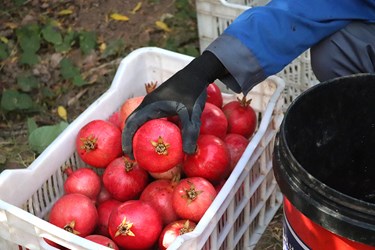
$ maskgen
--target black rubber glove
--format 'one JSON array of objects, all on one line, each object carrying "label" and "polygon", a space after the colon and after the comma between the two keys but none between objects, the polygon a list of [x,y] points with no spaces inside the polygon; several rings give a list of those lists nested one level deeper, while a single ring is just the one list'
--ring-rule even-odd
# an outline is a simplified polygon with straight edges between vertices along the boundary
[{"label": "black rubber glove", "polygon": [[138,107],[128,118],[125,124],[122,135],[122,145],[124,153],[133,158],[132,140],[135,133],[140,126],[149,120],[164,117],[178,115],[181,123],[183,146],[184,153],[190,154],[194,153],[196,149],[196,142],[199,134],[201,122],[200,119],[206,100],[206,86],[227,72],[225,68],[219,60],[210,51],[205,51],[201,55],[194,59],[185,67],[179,71],[149,94],[147,94],[142,102]]}]

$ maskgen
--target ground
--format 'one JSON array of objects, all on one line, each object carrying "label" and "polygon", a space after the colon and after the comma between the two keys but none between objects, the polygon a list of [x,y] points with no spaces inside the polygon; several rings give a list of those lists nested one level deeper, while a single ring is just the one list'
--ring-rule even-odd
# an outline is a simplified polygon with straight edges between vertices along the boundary
[{"label": "ground", "polygon": [[[10,105],[2,100],[0,111],[0,170],[26,167],[39,155],[27,144],[31,120],[38,126],[54,125],[64,120],[57,108],[62,106],[67,113],[66,122],[71,122],[109,87],[120,60],[130,52],[138,48],[148,46],[156,46],[195,56],[199,54],[199,45],[195,12],[195,4],[193,0],[147,0],[143,1],[135,0],[122,1],[118,0],[99,1],[95,0],[62,1],[58,0],[3,0],[0,15],[0,88],[2,98],[5,92],[11,90],[31,100],[31,105],[26,107],[15,104]],[[278,213],[259,244],[258,249],[281,249],[280,213]],[[59,47],[62,42],[57,40],[56,34],[60,33],[65,40],[73,30],[77,36],[76,40],[69,41],[64,50]],[[64,73],[61,62],[65,57],[74,66]],[[24,31],[20,28],[36,23],[36,29]],[[33,47],[34,37],[40,43],[38,48]],[[78,81],[69,74],[78,77],[83,82]],[[26,43],[22,41],[26,36]],[[52,28],[48,30],[50,23]],[[27,79],[26,83],[21,79]]]},{"label": "ground", "polygon": [[[85,1],[49,1],[37,0],[27,1],[21,5],[16,5],[17,0],[4,1],[5,8],[0,12],[0,37],[2,41],[7,40],[8,56],[1,61],[0,88],[2,92],[10,89],[25,92],[18,81],[19,76],[25,75],[38,80],[38,87],[31,90],[27,90],[25,94],[31,96],[38,109],[18,109],[10,111],[0,109],[1,120],[0,125],[0,169],[7,168],[14,168],[27,166],[36,156],[26,144],[28,132],[26,124],[26,118],[33,118],[39,126],[55,124],[62,119],[55,113],[59,104],[67,109],[68,122],[73,120],[91,103],[107,89],[110,84],[119,61],[134,49],[146,46],[156,46],[194,55],[198,54],[198,46],[194,7],[194,3],[187,1],[158,0],[152,1],[120,1],[116,0],[102,1],[93,0]],[[40,29],[49,22],[55,22],[58,30],[62,33],[71,30],[78,32],[95,32],[96,38],[96,46],[88,54],[83,54],[77,43],[71,45],[68,51],[59,52],[49,43],[43,42],[37,52],[40,61],[32,66],[20,63],[22,50],[19,45],[17,30],[24,25],[37,23]],[[59,69],[61,58],[67,58],[78,67],[82,76],[88,84],[83,86],[76,86],[62,77]],[[111,18],[111,14],[117,14],[128,17],[127,21]],[[102,46],[107,47],[107,52],[103,51]],[[68,10],[70,14],[60,14]],[[161,25],[156,25],[156,21],[161,21]]]}]

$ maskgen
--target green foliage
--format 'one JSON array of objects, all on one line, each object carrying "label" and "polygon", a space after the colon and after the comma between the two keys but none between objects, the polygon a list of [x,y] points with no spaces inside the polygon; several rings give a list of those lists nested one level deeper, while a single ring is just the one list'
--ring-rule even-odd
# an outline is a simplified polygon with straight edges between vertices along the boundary
[{"label": "green foliage", "polygon": [[96,42],[96,36],[95,32],[87,31],[83,31],[79,33],[79,42],[80,48],[83,53],[84,54],[88,54],[94,49],[95,49],[97,43]]},{"label": "green foliage", "polygon": [[69,31],[63,36],[62,41],[60,44],[55,44],[55,50],[58,52],[66,52],[70,50],[73,45],[74,45],[77,34],[73,31]]},{"label": "green foliage", "polygon": [[185,19],[185,22],[187,18],[188,19],[192,18],[195,19],[196,17],[196,13],[195,9],[190,7],[191,3],[190,4],[190,0],[180,0],[175,2],[175,5],[177,9],[178,10],[176,14],[177,18]]},{"label": "green foliage", "polygon": [[104,51],[102,55],[105,58],[110,56],[114,56],[120,54],[123,49],[124,49],[125,45],[123,39],[115,39],[117,40],[110,41],[108,45]]},{"label": "green foliage", "polygon": [[59,30],[51,24],[47,24],[41,31],[43,37],[46,41],[55,45],[59,45],[62,44],[63,41],[62,36]]},{"label": "green foliage", "polygon": [[40,32],[39,26],[36,24],[27,24],[29,25],[22,26],[16,30],[16,35],[21,48],[25,51],[37,52],[39,50],[41,41]]},{"label": "green foliage", "polygon": [[20,6],[24,4],[27,0],[13,0],[14,3],[18,6]]},{"label": "green foliage", "polygon": [[2,95],[1,102],[1,108],[5,110],[5,111],[24,110],[30,109],[34,106],[33,102],[31,98],[28,94],[18,92],[17,90],[5,90]]},{"label": "green foliage", "polygon": [[38,128],[38,126],[33,118],[28,118],[27,121],[28,134],[30,135],[34,130]]},{"label": "green foliage", "polygon": [[4,60],[4,59],[8,58],[9,54],[9,50],[7,45],[1,42],[0,43],[0,60]]},{"label": "green foliage", "polygon": [[20,62],[24,64],[33,65],[37,63],[38,63],[37,51],[40,49],[41,44],[40,29],[38,25],[36,24],[28,24],[17,29],[16,32],[17,39],[22,51]]},{"label": "green foliage", "polygon": [[73,64],[69,59],[65,58],[60,61],[60,71],[62,76],[65,80],[72,81],[74,85],[79,86],[81,86],[85,84],[85,82],[82,77],[80,73],[80,69],[73,65]]},{"label": "green foliage", "polygon": [[57,137],[64,129],[68,127],[69,124],[65,122],[60,122],[59,124],[53,125],[43,126],[36,128],[35,127],[36,123],[31,121],[28,121],[29,129],[30,133],[28,138],[29,144],[31,149],[36,152],[39,153],[43,152],[48,145],[53,142],[53,140],[57,138]]},{"label": "green foliage", "polygon": [[29,51],[25,51],[21,54],[20,58],[20,62],[23,64],[26,64],[31,66],[37,64],[39,62],[39,58],[37,54],[35,52]]},{"label": "green foliage", "polygon": [[34,89],[38,88],[39,84],[38,79],[31,75],[19,75],[17,78],[17,84],[20,89],[25,92],[28,92]]}]

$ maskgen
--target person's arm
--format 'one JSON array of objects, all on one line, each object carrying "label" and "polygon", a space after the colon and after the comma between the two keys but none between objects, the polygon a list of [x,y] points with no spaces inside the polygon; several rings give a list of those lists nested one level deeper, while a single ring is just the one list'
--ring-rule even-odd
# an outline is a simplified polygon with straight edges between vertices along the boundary
[{"label": "person's arm", "polygon": [[238,93],[242,92],[245,94],[255,85],[263,80],[268,76],[276,73],[305,50],[323,38],[345,26],[353,19],[374,20],[375,0],[274,0],[266,6],[249,9],[241,15],[208,47],[206,52],[194,59],[192,63],[178,72],[152,92],[146,96],[143,102],[127,119],[123,133],[123,152],[132,158],[132,138],[139,127],[148,120],[178,114],[182,124],[183,150],[189,154],[194,152],[200,128],[200,117],[205,104],[205,87],[215,79],[221,79],[229,88]]},{"label": "person's arm", "polygon": [[215,54],[224,65],[230,74],[221,79],[225,84],[239,88],[246,94],[255,85],[269,76],[277,73],[298,56],[313,45],[317,43],[322,39],[339,30],[354,20],[361,20],[375,22],[375,0],[274,0],[265,6],[250,8],[242,14],[214,41],[208,46],[207,50]]}]

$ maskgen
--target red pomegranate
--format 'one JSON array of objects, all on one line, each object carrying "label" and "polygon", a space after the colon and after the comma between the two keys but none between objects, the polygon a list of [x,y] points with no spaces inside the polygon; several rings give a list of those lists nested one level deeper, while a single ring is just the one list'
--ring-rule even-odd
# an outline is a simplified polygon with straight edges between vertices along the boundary
[{"label": "red pomegranate", "polygon": [[120,129],[111,123],[107,121],[103,120],[93,120],[81,128],[76,138],[76,149],[81,159],[86,163],[94,167],[104,168],[114,159],[122,154],[121,141],[121,133]]},{"label": "red pomegranate", "polygon": [[243,135],[246,138],[250,138],[253,134],[256,128],[257,124],[257,117],[254,109],[250,106],[251,100],[247,100],[245,95],[244,97],[235,101],[232,101],[224,105],[222,109],[227,118],[228,122],[228,129],[227,133],[234,133]]},{"label": "red pomegranate", "polygon": [[213,104],[209,103],[206,103],[201,116],[201,121],[200,134],[207,134],[214,135],[222,139],[224,139],[225,135],[227,134],[228,124],[227,118],[222,110]]},{"label": "red pomegranate", "polygon": [[125,202],[121,205],[113,210],[110,216],[108,225],[109,227],[109,232],[111,237],[118,246],[127,249],[148,249],[156,244],[163,227],[161,217],[158,211],[149,204],[149,203],[138,200],[131,200]]},{"label": "red pomegranate", "polygon": [[218,107],[218,108],[222,108],[223,103],[223,99],[221,91],[219,87],[213,82],[214,83],[210,83],[207,87],[207,97],[206,102],[211,103]]},{"label": "red pomegranate", "polygon": [[138,129],[133,138],[133,150],[134,156],[140,167],[148,171],[156,173],[164,172],[176,166],[182,162],[184,155],[182,147],[182,138],[180,129],[173,123],[165,119],[154,119],[145,123]]},{"label": "red pomegranate", "polygon": [[190,155],[186,155],[185,160],[183,163],[183,172],[189,177],[196,177],[194,176],[202,177],[210,181],[215,184],[228,177],[230,173],[230,157],[229,152],[227,146],[224,141],[216,136],[212,135],[199,135],[197,142],[197,149],[195,153]]},{"label": "red pomegranate", "polygon": [[140,200],[147,202],[153,206],[161,215],[163,221],[163,225],[166,225],[173,221],[177,220],[179,217],[175,212],[172,206],[172,198],[173,192],[177,182],[175,181],[160,179],[161,180],[156,180],[150,183],[143,191],[140,197]]},{"label": "red pomegranate", "polygon": [[[124,102],[120,108],[119,113],[119,120],[121,131],[124,128],[126,120],[131,113],[138,107],[143,100],[144,99],[144,95],[140,96],[138,96],[130,98],[124,101]],[[157,86],[157,82],[151,82],[145,84],[146,94],[151,93]]]},{"label": "red pomegranate", "polygon": [[213,201],[217,194],[214,186],[207,180],[201,177],[193,177],[187,178],[181,180],[175,188],[173,195],[172,205],[175,211],[182,219],[186,219],[191,220],[195,222],[199,222],[202,217]]},{"label": "red pomegranate", "polygon": [[103,184],[106,189],[114,199],[121,201],[125,201],[133,199],[137,199],[143,190],[149,182],[148,172],[138,166],[137,162],[133,161],[129,158],[125,156],[122,157],[119,157],[114,160],[108,165],[103,174]]},{"label": "red pomegranate", "polygon": [[49,217],[49,222],[67,231],[80,236],[85,237],[93,232],[98,222],[98,215],[97,210],[92,200],[86,196],[78,193],[73,193],[64,195],[55,202],[51,209]]},{"label": "red pomegranate", "polygon": [[241,157],[246,148],[250,141],[243,136],[239,134],[235,134],[231,133],[233,134],[227,134],[227,135],[224,140],[226,144],[229,151],[230,157],[230,167],[231,171],[234,169],[237,163]]},{"label": "red pomegranate", "polygon": [[159,238],[159,250],[166,250],[173,242],[177,237],[186,233],[192,232],[195,228],[197,224],[192,221],[188,220],[176,220],[178,221],[174,221],[169,224],[165,226]]}]

